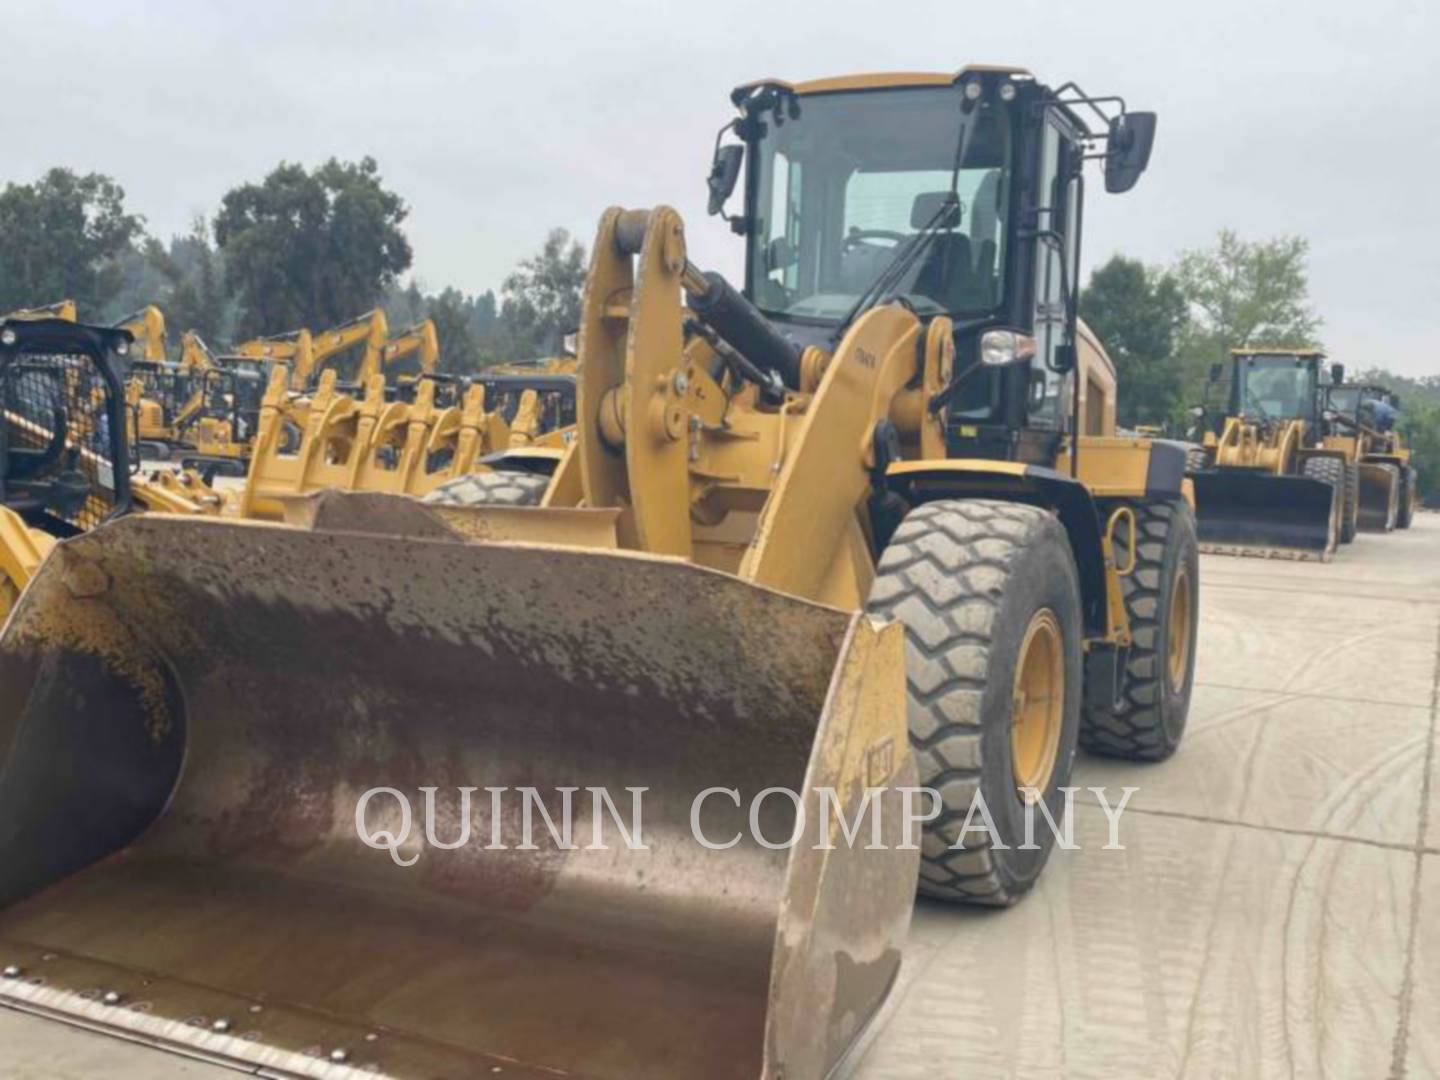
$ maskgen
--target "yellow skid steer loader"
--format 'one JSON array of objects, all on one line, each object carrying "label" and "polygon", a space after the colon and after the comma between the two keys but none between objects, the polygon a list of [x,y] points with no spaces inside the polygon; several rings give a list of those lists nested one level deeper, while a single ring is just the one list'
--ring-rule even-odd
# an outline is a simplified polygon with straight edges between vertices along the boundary
[{"label": "yellow skid steer loader", "polygon": [[[309,527],[135,514],[56,547],[0,635],[0,995],[10,1005],[274,1076],[823,1078],[866,1027],[895,978],[916,884],[943,899],[1010,905],[1034,886],[1055,843],[1043,822],[1024,846],[1027,814],[1061,815],[1077,740],[1101,752],[1157,760],[1175,751],[1185,727],[1193,668],[1198,565],[1181,445],[1114,434],[1114,368],[1075,316],[1084,152],[1105,157],[1106,189],[1128,191],[1149,160],[1154,114],[1105,114],[1073,84],[1053,90],[1020,69],[980,67],[949,73],[746,84],[711,172],[712,208],[721,213],[745,163],[746,288],[692,265],[680,216],[668,208],[605,212],[591,256],[578,354],[576,436],[550,477],[506,466],[439,486],[428,505],[402,495],[324,493]],[[623,843],[597,790],[635,813]],[[965,828],[980,798],[995,828]],[[553,830],[525,842],[542,809]]]},{"label": "yellow skid steer loader", "polygon": [[75,536],[125,512],[132,505],[121,367],[133,341],[128,331],[79,325],[67,319],[22,317],[0,321],[0,623],[5,618],[58,539]]}]

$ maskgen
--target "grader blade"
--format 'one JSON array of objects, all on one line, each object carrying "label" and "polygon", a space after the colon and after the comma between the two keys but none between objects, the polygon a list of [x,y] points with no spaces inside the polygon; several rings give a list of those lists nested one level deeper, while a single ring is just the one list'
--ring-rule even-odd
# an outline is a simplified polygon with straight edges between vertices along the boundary
[{"label": "grader blade", "polygon": [[1369,532],[1389,532],[1395,527],[1398,508],[1398,486],[1396,473],[1393,468],[1378,464],[1361,462],[1359,466],[1359,497],[1357,519],[1358,530]]},{"label": "grader blade", "polygon": [[[0,1003],[273,1076],[792,1077],[824,1075],[879,1007],[896,973],[918,867],[917,833],[900,811],[915,774],[905,727],[901,630],[672,559],[540,545],[490,544],[149,515],[124,519],[62,544],[35,576],[0,639]],[[882,792],[863,814],[867,788]]]},{"label": "grader blade", "polygon": [[1333,488],[1323,481],[1308,477],[1286,476],[1232,469],[1193,472],[1200,550],[1205,552],[1303,560],[1329,560],[1337,544]]}]

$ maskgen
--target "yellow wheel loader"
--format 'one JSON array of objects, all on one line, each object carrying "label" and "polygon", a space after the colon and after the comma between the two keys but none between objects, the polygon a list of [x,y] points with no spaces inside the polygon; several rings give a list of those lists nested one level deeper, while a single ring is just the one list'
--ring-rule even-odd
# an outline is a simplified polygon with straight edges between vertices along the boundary
[{"label": "yellow wheel loader", "polygon": [[[0,1000],[48,1016],[277,1076],[823,1078],[838,1064],[894,984],[916,884],[943,898],[1008,905],[1033,886],[1054,844],[1042,820],[1027,848],[1023,819],[1040,804],[1059,820],[1077,739],[1110,753],[1157,759],[1174,751],[1184,729],[1192,678],[1198,569],[1180,445],[1114,435],[1114,371],[1075,316],[1084,156],[1104,155],[1107,189],[1127,191],[1148,161],[1154,114],[1122,113],[1088,128],[1104,103],[1009,67],[745,86],[711,174],[717,212],[746,166],[744,210],[732,220],[749,250],[744,291],[692,266],[674,210],[606,211],[591,256],[578,354],[576,435],[543,491],[463,507],[332,491],[309,527],[135,514],[56,547],[0,635],[0,868]],[[643,842],[620,842],[595,790],[644,809]],[[964,828],[979,792],[995,830]],[[524,843],[541,808],[554,829]]]},{"label": "yellow wheel loader", "polygon": [[1343,451],[1347,462],[1346,518],[1352,538],[1355,530],[1383,532],[1410,526],[1418,500],[1418,478],[1402,436],[1395,428],[1399,413],[1399,398],[1383,387],[1361,384],[1337,384],[1327,389],[1325,420],[1327,432],[1324,445]]},{"label": "yellow wheel loader", "polygon": [[57,540],[75,536],[126,511],[132,505],[120,367],[132,341],[129,332],[78,325],[68,319],[28,317],[0,321],[0,624],[10,611]]},{"label": "yellow wheel loader", "polygon": [[[1208,552],[1327,561],[1345,535],[1346,451],[1325,444],[1321,412],[1324,354],[1316,350],[1231,349],[1228,403],[1223,415],[1210,416],[1209,392],[1224,380],[1225,366],[1212,366],[1205,402],[1193,410],[1202,441],[1187,452],[1187,470],[1194,484],[1201,549]],[[1344,373],[1336,364],[1329,377],[1338,382]]]}]

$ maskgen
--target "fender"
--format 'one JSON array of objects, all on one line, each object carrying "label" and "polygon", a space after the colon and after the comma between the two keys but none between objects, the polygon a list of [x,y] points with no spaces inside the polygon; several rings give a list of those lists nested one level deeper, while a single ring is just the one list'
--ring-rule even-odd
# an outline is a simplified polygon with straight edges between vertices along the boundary
[{"label": "fender", "polygon": [[1086,637],[1106,637],[1109,628],[1101,517],[1090,492],[1080,481],[1050,468],[1023,463],[982,459],[952,459],[944,460],[896,462],[886,472],[887,486],[914,505],[945,498],[977,498],[994,497],[1052,509],[1068,534],[1080,581]]}]

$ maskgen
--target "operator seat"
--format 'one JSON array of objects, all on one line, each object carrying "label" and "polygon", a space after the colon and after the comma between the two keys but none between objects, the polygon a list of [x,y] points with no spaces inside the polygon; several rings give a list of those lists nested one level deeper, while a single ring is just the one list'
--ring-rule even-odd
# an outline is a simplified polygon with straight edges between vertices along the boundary
[{"label": "operator seat", "polygon": [[[915,279],[914,291],[931,299],[949,311],[955,312],[973,309],[976,305],[976,279],[970,238],[961,231],[943,232],[934,239]],[[912,203],[911,228],[918,230],[931,223],[947,202],[951,202],[951,210],[938,221],[939,227],[959,230],[964,206],[954,202],[950,191],[921,193]]]}]

